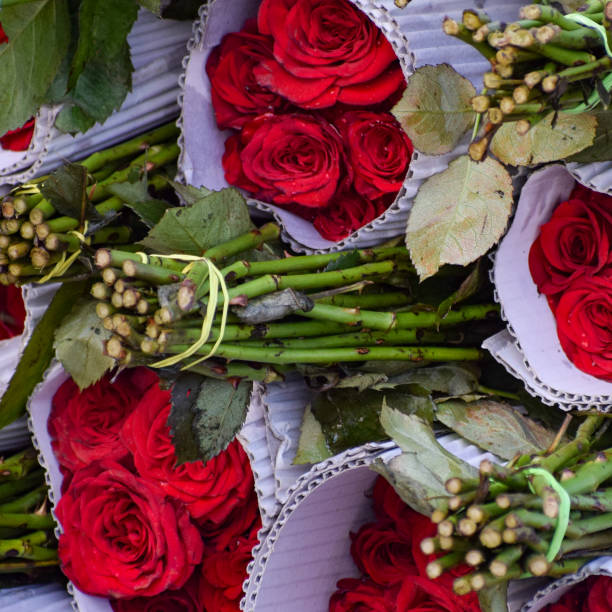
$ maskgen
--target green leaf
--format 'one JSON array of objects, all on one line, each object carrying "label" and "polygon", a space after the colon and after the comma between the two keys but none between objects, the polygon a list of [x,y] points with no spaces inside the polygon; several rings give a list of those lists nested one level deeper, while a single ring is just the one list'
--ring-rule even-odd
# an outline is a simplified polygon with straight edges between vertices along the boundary
[{"label": "green leaf", "polygon": [[76,304],[70,313],[62,322],[55,332],[55,341],[54,345],[57,358],[79,387],[83,389],[97,382],[106,372],[114,367],[115,361],[111,358],[104,355],[103,348],[103,342],[111,337],[112,333],[103,328],[101,321],[96,313],[96,303],[86,298]]},{"label": "green leaf", "polygon": [[49,200],[56,210],[62,214],[78,220],[82,223],[85,219],[99,220],[100,216],[87,198],[87,169],[83,166],[68,162],[52,173],[44,182],[41,187],[41,192],[45,198]]},{"label": "green leaf", "polygon": [[244,381],[236,387],[224,380],[218,380],[187,373],[177,379],[172,392],[172,409],[168,420],[179,464],[199,460],[206,462],[227,447],[241,427],[246,416],[252,384]]},{"label": "green leaf", "polygon": [[74,134],[79,132],[84,133],[93,127],[97,121],[94,118],[88,115],[80,107],[70,104],[66,104],[61,110],[57,116],[55,122],[55,127],[62,132]]},{"label": "green leaf", "polygon": [[479,381],[477,373],[467,366],[448,364],[411,370],[389,378],[388,381],[377,384],[374,389],[383,390],[387,388],[394,388],[407,385],[417,385],[429,393],[441,393],[454,396],[460,396],[473,392],[478,386]]},{"label": "green leaf", "polygon": [[205,187],[196,188],[196,187],[189,185],[183,185],[175,181],[169,180],[167,181],[174,189],[177,194],[184,200],[187,205],[192,205],[209,195],[213,193],[213,192]]},{"label": "green leaf", "polygon": [[88,287],[88,280],[79,282],[63,284],[56,293],[36,326],[5,392],[0,399],[0,428],[4,427],[20,417],[25,411],[27,400],[38,383],[42,380],[43,376],[53,357],[53,335],[55,330],[72,306],[74,302]]},{"label": "green leaf", "polygon": [[252,225],[246,203],[242,195],[236,189],[230,188],[209,194],[189,207],[176,207],[167,210],[161,220],[143,241],[144,245],[156,252],[167,253],[183,253],[200,256],[206,249],[245,233],[251,229]]},{"label": "green leaf", "polygon": [[596,130],[597,120],[593,115],[585,113],[577,114],[558,113],[556,124],[552,128],[552,123],[555,113],[553,112],[535,125],[524,135],[518,135],[514,122],[504,123],[496,133],[491,144],[491,151],[502,163],[518,166],[530,166],[564,159],[590,146],[594,141]]},{"label": "green leaf", "polygon": [[313,463],[317,463],[333,456],[327,447],[321,426],[312,413],[310,406],[307,406],[304,413],[296,455],[292,463],[298,465]]},{"label": "green leaf", "polygon": [[446,170],[431,177],[421,185],[410,213],[407,226],[406,243],[421,280],[433,276],[444,263],[467,265],[487,252],[502,236],[512,209],[513,195],[512,180],[506,169],[497,161],[489,157],[482,162],[474,162],[467,156],[461,156],[453,161]]},{"label": "green leaf", "polygon": [[438,405],[435,418],[460,435],[480,447],[495,453],[505,459],[511,459],[517,454],[530,454],[540,452],[548,447],[556,435],[528,418],[521,415],[518,411],[507,404],[486,399],[483,399],[469,403],[458,400],[451,400]]},{"label": "green leaf", "polygon": [[470,81],[460,75],[447,63],[434,66],[429,65],[418,68],[408,79],[407,86],[401,99],[391,111],[407,133],[416,149],[426,154],[437,155],[447,153],[453,150],[463,135],[473,124],[476,116],[470,104],[470,99],[476,95],[476,91]]},{"label": "green leaf", "polygon": [[0,9],[0,22],[10,42],[0,45],[0,129],[0,134],[19,127],[35,114],[39,107],[45,100],[45,95],[53,81],[67,52],[71,34],[70,22],[66,0],[41,0],[22,4],[17,4]]},{"label": "green leaf", "polygon": [[568,162],[589,163],[603,161],[609,161],[612,157],[612,113],[608,111],[590,112],[590,114],[596,116],[597,122],[596,133],[592,145],[581,151],[567,158]]},{"label": "green leaf", "polygon": [[429,515],[435,509],[448,497],[444,484],[451,477],[469,478],[477,476],[477,470],[442,448],[436,439],[432,428],[426,421],[416,415],[408,415],[384,405],[381,415],[381,422],[385,431],[398,445],[402,451],[401,455],[393,458],[388,464],[378,463],[374,466],[375,470],[387,478],[401,498],[416,511]]},{"label": "green leaf", "polygon": [[370,372],[357,372],[354,374],[341,378],[334,388],[355,388],[359,391],[363,391],[367,389],[386,382],[388,380],[388,376],[384,373]]},{"label": "green leaf", "polygon": [[390,405],[403,413],[418,413],[429,420],[433,418],[434,405],[431,398],[415,396],[399,391],[389,390],[384,393],[368,389],[362,391],[352,388],[334,389],[318,395],[313,402],[312,407],[313,414],[321,426],[327,446],[332,453],[336,454],[344,450],[370,442],[384,440],[388,438],[380,424],[380,414],[384,405]]},{"label": "green leaf", "polygon": [[329,262],[323,271],[332,271],[345,269],[354,267],[360,264],[361,260],[359,254],[357,250],[353,250],[342,254],[338,259]]},{"label": "green leaf", "polygon": [[460,287],[447,298],[440,303],[437,310],[438,315],[442,320],[449,312],[453,306],[473,296],[479,289],[482,281],[481,272],[481,259],[474,268],[461,284]]},{"label": "green leaf", "polygon": [[138,0],[138,3],[144,8],[155,14],[158,18],[162,16],[162,12],[171,2],[171,0]]},{"label": "green leaf", "polygon": [[169,203],[164,201],[150,198],[147,187],[147,181],[145,179],[134,183],[127,182],[117,183],[109,186],[110,193],[120,198],[128,207],[134,211],[148,228],[154,227],[162,218],[167,209],[171,207]]}]

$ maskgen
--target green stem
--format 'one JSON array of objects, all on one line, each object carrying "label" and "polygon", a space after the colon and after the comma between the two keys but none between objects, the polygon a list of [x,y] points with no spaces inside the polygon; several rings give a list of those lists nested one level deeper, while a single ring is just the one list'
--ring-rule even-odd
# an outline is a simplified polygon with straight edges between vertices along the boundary
[{"label": "green stem", "polygon": [[44,484],[16,499],[0,504],[0,513],[27,513],[45,500],[47,496],[47,490]]},{"label": "green stem", "polygon": [[350,295],[341,294],[323,298],[316,299],[316,303],[327,304],[345,308],[383,309],[385,308],[402,306],[411,304],[414,300],[407,293],[397,292],[380,294],[372,294]]},{"label": "green stem", "polygon": [[252,248],[256,248],[265,242],[278,238],[280,234],[280,227],[274,223],[267,223],[260,228],[252,230],[231,240],[209,248],[204,251],[202,255],[215,262],[217,262]]},{"label": "green stem", "polygon": [[51,559],[53,560],[39,561],[30,561],[0,562],[0,574],[11,573],[29,573],[34,570],[59,566],[59,559]]},{"label": "green stem", "polygon": [[564,489],[571,495],[578,495],[594,491],[598,488],[601,483],[612,477],[612,450],[606,450],[601,453],[599,457],[582,465],[575,471],[575,475],[561,483]]},{"label": "green stem", "polygon": [[[32,472],[20,480],[10,481],[0,484],[0,500],[6,500],[28,491],[35,487],[39,486],[44,480],[44,473],[42,469]],[[12,421],[8,421],[9,424]]]},{"label": "green stem", "polygon": [[0,526],[5,527],[11,527],[38,530],[54,529],[55,525],[52,515],[47,514],[43,515],[35,514],[9,513],[0,513]]},{"label": "green stem", "polygon": [[500,397],[508,399],[515,401],[520,401],[520,398],[517,394],[505,391],[495,389],[484,386],[479,384],[476,389],[477,392]]},{"label": "green stem", "polygon": [[588,535],[575,539],[567,539],[562,543],[558,558],[570,552],[592,550],[608,549],[608,548],[612,547],[612,530],[610,530]]}]

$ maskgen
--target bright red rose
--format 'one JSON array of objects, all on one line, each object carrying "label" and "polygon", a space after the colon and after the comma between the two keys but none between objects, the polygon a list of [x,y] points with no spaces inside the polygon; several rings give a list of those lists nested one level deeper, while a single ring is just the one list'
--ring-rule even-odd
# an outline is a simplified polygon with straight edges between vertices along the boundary
[{"label": "bright red rose", "polygon": [[176,498],[185,503],[189,512],[206,530],[207,526],[214,529],[224,522],[235,508],[243,506],[249,498],[253,487],[253,479],[248,458],[238,441],[234,441],[222,452],[205,464],[201,461],[176,465],[177,461],[167,422],[170,411],[170,392],[161,390],[157,387],[151,387],[126,421],[120,433],[121,438],[132,454],[137,472],[162,494]]},{"label": "bright red rose", "polygon": [[313,116],[293,114],[277,116],[269,114],[258,117],[245,125],[239,135],[233,136],[227,140],[223,163],[226,179],[230,184],[243,188],[260,199],[280,205],[295,203],[310,207],[323,207],[329,204],[345,181],[351,180],[346,168],[342,142],[338,131],[323,119]]},{"label": "bright red rose", "polygon": [[612,244],[612,197],[592,192],[588,193],[585,188],[581,187],[572,193],[569,200],[558,205],[549,221],[542,225],[539,236],[531,247],[529,255],[529,264],[531,275],[540,292],[546,295],[553,295],[563,291],[576,279],[582,276],[590,276],[598,272],[612,260],[610,251]]},{"label": "bright red rose", "polygon": [[384,35],[367,16],[347,0],[262,0],[258,15],[260,33],[271,35],[274,40],[274,59],[262,59],[254,71],[258,82],[301,107],[311,109],[331,107],[338,102],[358,106],[377,104],[392,96],[399,88],[405,87],[405,81],[394,51]]},{"label": "bright red rose", "polygon": [[239,129],[247,122],[264,113],[281,111],[287,108],[288,104],[283,98],[258,84],[253,73],[253,69],[261,59],[272,59],[272,38],[258,33],[255,20],[249,20],[241,32],[225,35],[221,42],[211,53],[206,64],[206,70],[211,82],[211,90],[212,102],[218,127],[222,129],[232,128]]},{"label": "bright red rose", "polygon": [[192,524],[188,513],[183,505],[175,500],[162,498],[148,482],[135,476],[119,464],[111,461],[99,461],[76,472],[67,490],[62,496],[56,508],[56,515],[64,531],[59,540],[59,556],[64,574],[81,590],[89,594],[118,598],[125,597],[154,596],[168,589],[178,589],[185,584],[202,558],[203,544],[198,528]]},{"label": "bright red rose", "polygon": [[48,428],[55,454],[61,466],[74,472],[96,460],[105,459],[120,462],[129,455],[129,451],[121,439],[119,433],[126,419],[135,407],[145,391],[159,380],[157,376],[151,369],[141,367],[123,371],[113,383],[108,375],[82,392],[70,378],[60,387],[53,398],[51,412],[48,422]]},{"label": "bright red rose", "polygon": [[22,333],[26,314],[20,288],[12,286],[0,286],[0,340],[6,339]]},{"label": "bright red rose", "polygon": [[579,369],[589,374],[607,381],[612,381],[612,271],[605,274],[580,278],[570,285],[561,295],[555,310],[558,336],[562,347],[570,361]]},{"label": "bright red rose", "polygon": [[196,570],[183,588],[175,590],[168,590],[154,597],[140,597],[133,599],[123,599],[111,600],[111,604],[114,612],[205,612],[203,605],[199,600],[198,591],[199,576]]},{"label": "bright red rose", "polygon": [[247,567],[252,558],[252,549],[257,543],[257,527],[253,527],[250,532],[241,537],[235,539],[226,550],[220,551],[215,550],[206,552],[202,565],[199,598],[206,610],[217,612],[238,612],[240,601],[244,595],[242,586],[247,577]]},{"label": "bright red rose", "polygon": [[417,568],[413,560],[411,542],[401,538],[392,522],[388,520],[383,522],[370,523],[361,527],[357,534],[352,534],[351,554],[358,568],[378,584],[384,586],[391,586],[401,582],[405,576],[417,574]]},{"label": "bright red rose", "polygon": [[362,197],[351,190],[342,192],[336,196],[333,203],[323,209],[316,209],[317,213],[312,223],[322,237],[333,241],[337,241],[347,237],[356,230],[377,218],[383,213],[387,206],[379,200],[373,202]]},{"label": "bright red rose", "polygon": [[383,587],[367,579],[359,579],[348,578],[340,580],[337,584],[337,591],[330,597],[329,612],[360,612],[364,611],[373,612],[396,612],[395,602],[397,590]]},{"label": "bright red rose", "polygon": [[477,594],[473,592],[465,596],[456,595],[450,586],[446,586],[422,576],[407,576],[403,582],[397,596],[396,607],[396,612],[481,612]]},{"label": "bright red rose", "polygon": [[[32,118],[25,123],[22,127],[7,132],[2,136],[0,138],[0,148],[16,151],[24,151],[28,149],[34,133],[35,125],[35,119]],[[0,44],[2,41],[0,38]]]},{"label": "bright red rose", "polygon": [[352,166],[354,178],[354,189],[363,197],[372,200],[386,196],[391,202],[401,188],[408,169],[413,151],[413,146],[407,135],[393,116],[387,113],[375,113],[368,111],[352,111],[345,114],[334,123],[343,137],[347,153],[348,163]]}]

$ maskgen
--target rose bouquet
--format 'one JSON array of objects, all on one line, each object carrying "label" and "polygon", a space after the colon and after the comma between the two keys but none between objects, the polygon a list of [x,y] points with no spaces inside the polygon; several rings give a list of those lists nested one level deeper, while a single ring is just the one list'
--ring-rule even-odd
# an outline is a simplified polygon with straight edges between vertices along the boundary
[{"label": "rose bouquet", "polygon": [[59,540],[59,555],[63,571],[81,591],[113,599],[113,609],[123,612],[158,609],[205,612],[237,610],[246,569],[260,524],[252,476],[246,455],[237,441],[205,465],[201,462],[178,465],[166,421],[170,410],[169,392],[158,389],[157,376],[148,369],[137,368],[121,373],[113,384],[106,378],[81,392],[72,380],[67,380],[54,395],[48,425],[54,451],[64,476],[61,497],[55,508],[62,530]]},{"label": "rose bouquet", "polygon": [[611,343],[609,318],[612,312],[612,296],[609,267],[612,257],[612,197],[595,192],[579,185],[572,192],[568,200],[562,202],[557,206],[548,222],[541,226],[540,233],[529,252],[529,265],[532,277],[540,293],[545,295],[556,320],[558,337],[562,347],[571,362],[582,371],[607,381],[612,381],[612,368],[610,358]]},{"label": "rose bouquet", "polygon": [[257,20],[248,20],[241,31],[227,34],[207,58],[206,69],[210,81],[213,110],[218,128],[239,131],[227,138],[223,163],[227,182],[242,188],[255,197],[286,209],[311,222],[325,239],[338,241],[382,214],[394,200],[401,187],[412,157],[412,146],[409,139],[388,111],[398,99],[405,85],[402,71],[390,43],[372,21],[348,0],[301,1],[292,5],[276,0],[266,0],[260,5]]},{"label": "rose bouquet", "polygon": [[436,527],[426,517],[410,509],[384,479],[379,477],[374,485],[372,499],[377,521],[362,526],[356,534],[351,533],[351,554],[363,577],[359,579],[348,578],[338,581],[338,590],[331,596],[329,612],[342,612],[359,609],[361,605],[382,612],[415,612],[423,610],[445,612],[481,612],[476,594],[458,595],[452,591],[452,579],[469,572],[469,565],[457,566],[448,574],[439,576],[426,569],[429,563],[438,556],[426,545],[423,551],[420,543],[422,536],[435,535]]}]

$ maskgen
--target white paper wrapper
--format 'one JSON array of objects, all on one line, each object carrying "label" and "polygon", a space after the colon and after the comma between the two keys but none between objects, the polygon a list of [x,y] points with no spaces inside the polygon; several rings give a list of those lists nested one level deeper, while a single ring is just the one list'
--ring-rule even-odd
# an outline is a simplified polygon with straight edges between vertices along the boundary
[{"label": "white paper wrapper", "polygon": [[4,589],[0,590],[0,609],[4,612],[32,612],[34,609],[37,612],[69,612],[73,611],[72,601],[66,590],[62,584],[52,583],[47,584],[38,584],[25,587],[20,587]]},{"label": "white paper wrapper", "polygon": [[538,591],[531,601],[522,608],[521,612],[537,612],[547,605],[556,602],[569,590],[578,583],[593,575],[599,575],[612,576],[612,557],[608,556],[604,556],[596,559],[582,567],[579,572],[565,576],[560,579],[553,582],[544,588]]},{"label": "white paper wrapper", "polygon": [[[562,349],[557,335],[555,319],[544,296],[539,294],[530,274],[528,263],[528,253],[539,232],[540,226],[548,220],[556,206],[568,197],[574,186],[574,180],[562,165],[551,165],[532,174],[523,187],[512,226],[497,250],[492,276],[503,317],[508,323],[507,328],[514,341],[514,350],[507,341],[509,336],[496,336],[494,340],[487,340],[484,346],[515,375],[524,381],[528,390],[549,404],[557,404],[564,409],[596,407],[607,411],[612,401],[612,384],[589,375],[577,369],[569,360]],[[522,355],[522,365],[518,357]]]},{"label": "white paper wrapper", "polygon": [[[225,141],[230,131],[218,131],[213,115],[210,94],[210,85],[204,69],[209,53],[220,41],[224,34],[239,30],[246,19],[256,15],[259,0],[234,0],[230,10],[225,2],[216,0],[200,10],[200,21],[189,44],[190,53],[187,59],[182,100],[183,148],[179,166],[184,180],[193,185],[219,189],[227,186],[221,164]],[[466,6],[464,0],[455,0],[441,4],[432,0],[412,0],[405,10],[397,9],[392,0],[351,0],[382,29],[394,48],[407,78],[420,65],[448,62],[480,88],[482,73],[487,70],[488,62],[469,46],[445,35],[440,26],[445,15],[459,18]],[[250,205],[273,216],[283,226],[283,238],[289,242],[294,250],[302,252],[319,252],[344,249],[351,247],[366,248],[403,233],[412,201],[423,181],[427,178],[445,169],[454,157],[467,151],[464,143],[451,153],[437,158],[415,152],[407,177],[393,205],[380,217],[343,240],[336,243],[323,239],[310,223],[283,209],[252,199],[247,200]],[[495,19],[512,20],[517,18],[521,0],[502,1],[490,0],[485,7]]]}]

